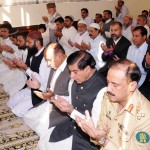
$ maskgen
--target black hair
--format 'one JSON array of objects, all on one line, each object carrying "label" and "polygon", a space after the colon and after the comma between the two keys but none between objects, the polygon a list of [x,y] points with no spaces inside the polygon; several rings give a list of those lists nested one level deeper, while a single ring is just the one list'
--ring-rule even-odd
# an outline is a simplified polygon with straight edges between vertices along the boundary
[{"label": "black hair", "polygon": [[50,42],[46,47],[45,49],[46,51],[50,48],[54,49],[54,53],[57,54],[58,52],[62,52],[60,53],[65,54],[65,52],[64,48],[61,46],[62,45],[57,42]]},{"label": "black hair", "polygon": [[127,72],[125,72],[125,76],[130,78],[132,82],[133,81],[136,81],[138,84],[139,79],[140,81],[141,76],[141,72],[139,68],[136,64],[136,63],[133,62],[129,60],[125,59],[119,59],[121,60],[113,61],[109,64],[109,68],[113,68],[118,69],[122,70],[121,69],[126,67],[128,69],[124,70]]},{"label": "black hair", "polygon": [[147,37],[147,29],[143,26],[138,26],[134,28],[133,32],[139,30],[141,31],[141,35],[143,36],[146,35]]},{"label": "black hair", "polygon": [[61,17],[57,17],[59,18],[55,19],[55,24],[57,22],[64,23],[64,19]]},{"label": "black hair", "polygon": [[84,12],[89,13],[87,8],[82,8],[81,11],[86,11]]},{"label": "black hair", "polygon": [[106,12],[111,16],[112,19],[112,12],[109,10],[104,10],[103,13]]},{"label": "black hair", "polygon": [[39,24],[38,27],[38,29],[44,29],[45,32],[46,30],[46,25],[44,24]]},{"label": "black hair", "polygon": [[65,16],[65,19],[68,19],[73,22],[73,18],[69,16]]},{"label": "black hair", "polygon": [[95,69],[96,62],[95,61],[92,55],[89,53],[85,51],[77,51],[68,56],[67,60],[67,64],[69,65],[73,65],[73,64],[77,63],[78,68],[81,70],[85,69],[88,65],[89,66],[93,69]]},{"label": "black hair", "polygon": [[116,21],[112,23],[111,26],[118,25],[119,25],[119,26],[122,30],[122,24],[119,22]]}]

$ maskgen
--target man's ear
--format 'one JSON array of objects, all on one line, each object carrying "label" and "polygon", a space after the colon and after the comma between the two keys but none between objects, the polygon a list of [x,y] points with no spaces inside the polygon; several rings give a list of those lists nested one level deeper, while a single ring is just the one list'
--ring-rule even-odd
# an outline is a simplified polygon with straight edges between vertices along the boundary
[{"label": "man's ear", "polygon": [[86,66],[85,70],[88,74],[90,70],[90,66]]},{"label": "man's ear", "polygon": [[133,92],[136,90],[137,86],[137,82],[136,81],[132,81],[131,83],[130,81],[130,91]]}]

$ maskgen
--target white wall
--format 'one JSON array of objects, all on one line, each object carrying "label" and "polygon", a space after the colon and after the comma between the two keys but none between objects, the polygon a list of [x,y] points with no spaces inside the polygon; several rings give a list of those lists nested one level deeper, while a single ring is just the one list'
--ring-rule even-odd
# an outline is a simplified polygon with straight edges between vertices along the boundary
[{"label": "white wall", "polygon": [[[0,21],[7,20],[11,22],[13,26],[21,26],[34,25],[38,24],[43,23],[42,19],[41,19],[43,15],[47,15],[47,12],[45,4],[32,4],[28,5],[17,6],[5,7],[0,7]],[[115,10],[114,7],[116,4],[117,0],[100,0],[98,1],[76,2],[72,2],[58,3],[56,4],[57,8],[57,10],[63,17],[67,15],[71,15],[74,16],[75,20],[81,19],[80,18],[80,9],[84,7],[89,9],[90,15],[90,16],[94,17],[95,15],[95,13],[101,13],[104,11],[102,10],[108,9],[112,10],[113,14],[115,14]],[[126,5],[129,9],[131,15],[136,18],[138,14],[140,14],[143,9],[145,9],[149,10],[150,8],[150,0],[125,0],[125,3]]]}]

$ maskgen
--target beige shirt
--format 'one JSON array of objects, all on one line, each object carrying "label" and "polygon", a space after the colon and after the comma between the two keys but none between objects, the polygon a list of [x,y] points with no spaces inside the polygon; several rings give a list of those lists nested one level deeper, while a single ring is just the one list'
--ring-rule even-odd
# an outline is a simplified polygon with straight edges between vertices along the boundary
[{"label": "beige shirt", "polygon": [[104,147],[103,146],[102,150],[150,150],[150,102],[137,90],[136,90],[124,109],[123,109],[118,113],[119,104],[117,103],[111,103],[108,98],[106,94],[105,95],[103,100],[101,109],[100,120],[98,126],[98,128],[109,126],[110,130],[108,134],[108,141]]}]

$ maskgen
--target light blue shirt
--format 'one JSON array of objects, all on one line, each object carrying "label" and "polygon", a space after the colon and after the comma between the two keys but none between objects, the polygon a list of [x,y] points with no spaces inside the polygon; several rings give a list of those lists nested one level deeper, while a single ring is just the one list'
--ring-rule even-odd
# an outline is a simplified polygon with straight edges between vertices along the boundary
[{"label": "light blue shirt", "polygon": [[141,73],[141,78],[138,84],[138,87],[140,87],[143,83],[145,80],[147,72],[146,73],[142,65],[142,62],[146,53],[148,45],[145,41],[139,48],[133,44],[129,47],[127,55],[127,59],[131,60],[131,61],[135,62],[140,69],[142,74]]}]

